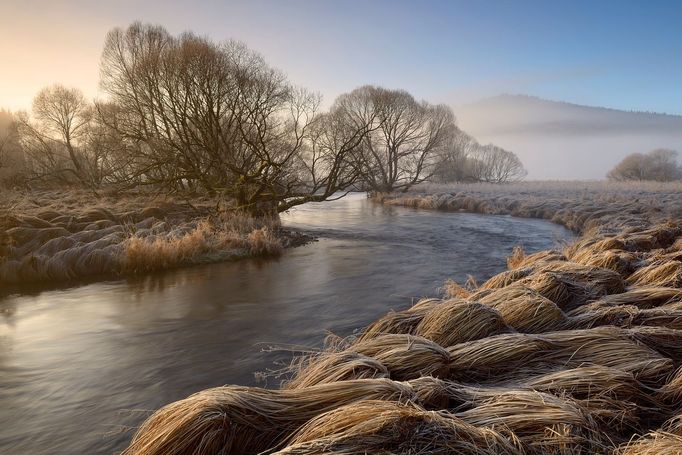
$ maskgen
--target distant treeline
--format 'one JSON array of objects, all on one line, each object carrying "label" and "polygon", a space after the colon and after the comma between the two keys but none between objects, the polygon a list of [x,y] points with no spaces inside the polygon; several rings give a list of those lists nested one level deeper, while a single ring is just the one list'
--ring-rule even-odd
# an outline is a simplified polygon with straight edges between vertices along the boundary
[{"label": "distant treeline", "polygon": [[515,154],[492,145],[483,146],[457,128],[451,108],[416,100],[409,92],[366,85],[338,97],[327,111],[320,111],[320,95],[291,84],[283,73],[269,66],[262,57],[236,41],[217,43],[188,32],[175,37],[161,27],[136,23],[125,29],[116,28],[107,34],[101,61],[101,87],[106,99],[89,102],[79,90],[56,85],[42,89],[35,97],[31,112],[0,113],[0,178],[5,185],[45,184],[82,186],[95,189],[104,185],[130,187],[147,186],[170,192],[199,192],[231,198],[241,208],[253,212],[279,212],[304,202],[324,200],[347,188],[360,187],[373,192],[404,190],[425,180],[506,182],[522,179],[526,172]]}]

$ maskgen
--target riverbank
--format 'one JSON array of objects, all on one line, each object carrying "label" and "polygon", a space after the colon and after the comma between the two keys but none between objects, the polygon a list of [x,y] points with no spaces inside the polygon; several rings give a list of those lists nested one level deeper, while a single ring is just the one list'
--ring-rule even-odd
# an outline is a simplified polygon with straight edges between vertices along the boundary
[{"label": "riverbank", "polygon": [[219,201],[206,197],[194,197],[188,200],[142,192],[107,193],[98,195],[82,190],[36,190],[28,192],[3,192],[0,208],[0,285],[9,286],[36,283],[62,283],[80,280],[139,274],[182,266],[235,259],[252,256],[277,256],[286,247],[307,242],[306,236],[282,229],[278,219],[255,218],[224,209]]},{"label": "riverbank", "polygon": [[424,184],[411,188],[408,192],[378,195],[373,199],[383,204],[449,211],[461,211],[485,214],[510,215],[519,217],[545,219],[564,226],[577,233],[585,233],[593,229],[614,233],[631,228],[641,229],[668,219],[682,219],[682,182],[622,182],[600,181],[596,182],[548,181],[544,182],[525,182],[505,185],[489,184]]},{"label": "riverbank", "polygon": [[256,453],[303,454],[397,453],[545,454],[549,453],[676,454],[682,445],[682,233],[677,187],[667,186],[661,190],[644,185],[612,187],[602,192],[596,183],[578,187],[568,186],[533,188],[534,184],[481,188],[476,186],[431,194],[423,188],[381,199],[384,203],[445,210],[462,210],[553,219],[583,234],[579,240],[561,251],[542,251],[527,256],[519,250],[508,260],[508,270],[468,289],[452,286],[453,297],[421,300],[409,309],[385,315],[356,337],[332,341],[327,349],[295,360],[290,378],[277,390],[232,386],[209,389],[159,409],[138,431],[125,454]]},{"label": "riverbank", "polygon": [[205,389],[226,384],[279,388],[280,379],[271,373],[291,361],[291,346],[320,347],[328,332],[345,337],[370,324],[390,309],[403,310],[422,297],[438,295],[438,289],[448,277],[462,282],[470,273],[483,280],[505,270],[505,259],[519,243],[529,251],[544,250],[574,239],[567,229],[542,220],[460,213],[456,214],[376,205],[360,193],[332,202],[305,204],[281,216],[284,228],[312,234],[319,240],[287,250],[279,258],[254,258],[178,268],[160,272],[84,284],[22,289],[0,298],[0,410],[0,446],[12,453],[43,455],[82,453],[121,453],[130,442],[131,432],[117,432],[118,428],[137,428],[151,411]]}]

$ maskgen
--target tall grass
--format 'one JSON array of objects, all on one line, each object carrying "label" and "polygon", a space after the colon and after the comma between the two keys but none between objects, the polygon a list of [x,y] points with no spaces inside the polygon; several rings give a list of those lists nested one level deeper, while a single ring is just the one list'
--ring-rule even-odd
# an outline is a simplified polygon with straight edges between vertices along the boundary
[{"label": "tall grass", "polygon": [[235,214],[231,216],[223,216],[217,223],[207,219],[198,220],[195,227],[183,233],[145,236],[133,234],[123,242],[123,260],[122,269],[124,273],[138,273],[239,256],[269,256],[280,255],[282,248],[281,240],[273,233],[275,223],[270,220],[256,220],[241,214]]}]

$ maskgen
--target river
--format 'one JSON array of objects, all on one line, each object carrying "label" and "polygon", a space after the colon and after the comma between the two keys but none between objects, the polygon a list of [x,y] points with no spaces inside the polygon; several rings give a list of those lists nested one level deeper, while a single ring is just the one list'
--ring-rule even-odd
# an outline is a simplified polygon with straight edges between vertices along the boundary
[{"label": "river", "polygon": [[126,427],[137,425],[151,410],[205,388],[231,383],[275,387],[280,383],[274,372],[291,358],[290,349],[319,347],[328,331],[346,337],[392,309],[404,309],[421,296],[434,296],[447,277],[463,282],[469,273],[482,280],[505,269],[505,258],[518,243],[529,252],[550,248],[573,237],[566,229],[545,221],[461,213],[447,213],[377,205],[356,193],[339,201],[301,206],[282,217],[285,226],[314,234],[320,240],[286,251],[280,258],[271,260],[248,259],[235,262],[198,266],[151,275],[0,298],[0,453],[21,454],[119,453],[132,436]]}]

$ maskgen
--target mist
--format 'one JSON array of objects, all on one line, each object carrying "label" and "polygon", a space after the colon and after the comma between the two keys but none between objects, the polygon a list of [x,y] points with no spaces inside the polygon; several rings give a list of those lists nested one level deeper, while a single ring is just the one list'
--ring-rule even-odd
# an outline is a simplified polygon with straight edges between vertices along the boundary
[{"label": "mist", "polygon": [[493,143],[517,154],[527,168],[529,180],[547,179],[568,180],[578,179],[582,180],[603,179],[608,171],[627,155],[638,152],[643,153],[659,148],[682,150],[682,116],[643,112],[630,112],[599,107],[590,107],[520,95],[501,95],[454,108],[460,127],[483,143]]}]

